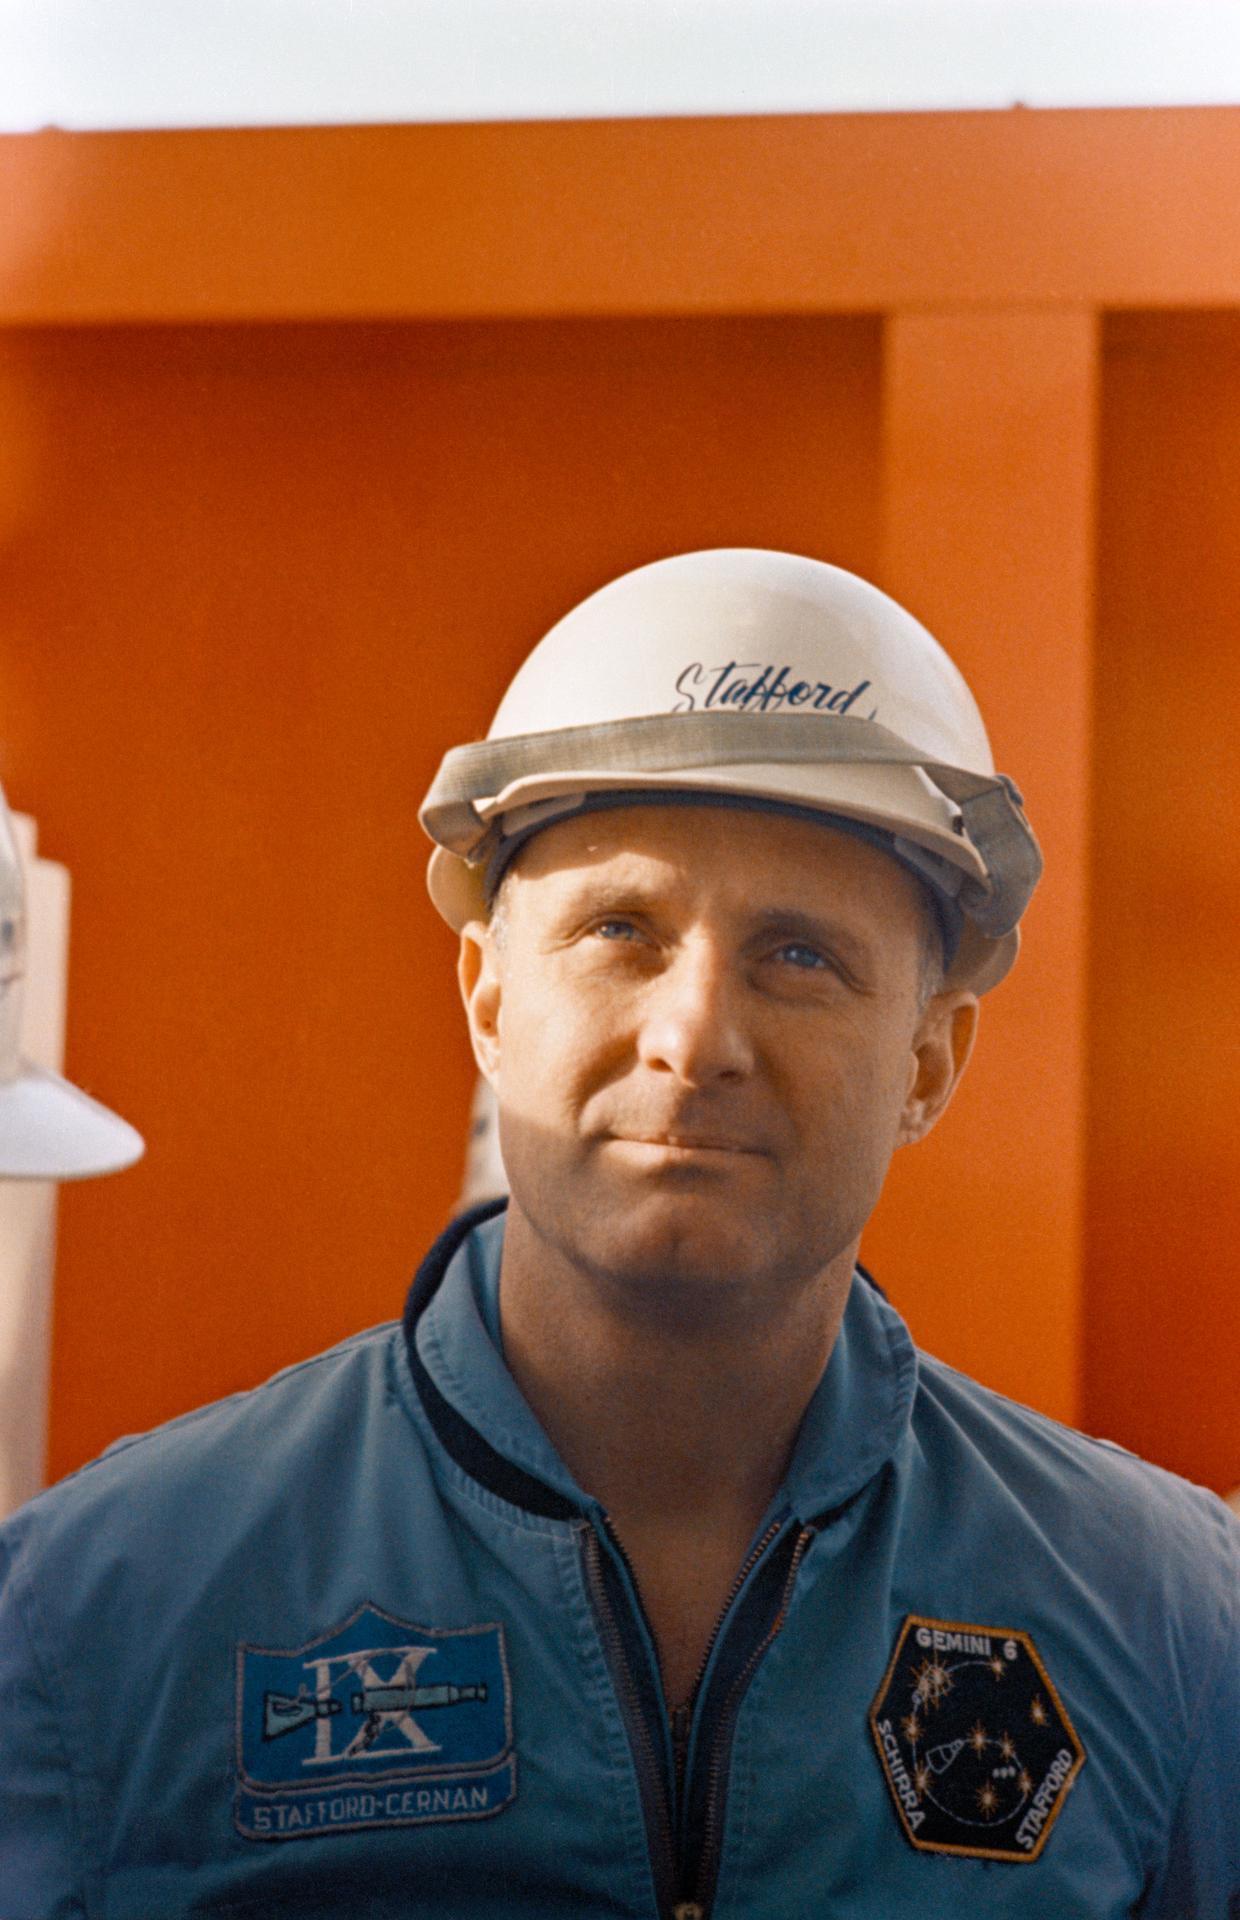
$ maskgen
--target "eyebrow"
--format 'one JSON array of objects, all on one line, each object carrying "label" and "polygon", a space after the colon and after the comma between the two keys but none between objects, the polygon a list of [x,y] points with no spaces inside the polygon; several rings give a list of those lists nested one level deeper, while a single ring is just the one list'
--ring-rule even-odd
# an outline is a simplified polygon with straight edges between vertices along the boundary
[{"label": "eyebrow", "polygon": [[803,942],[816,947],[825,947],[836,953],[845,964],[863,976],[872,970],[874,958],[871,946],[865,939],[838,921],[807,913],[803,909],[788,907],[763,908],[752,916],[753,937]]},{"label": "eyebrow", "polygon": [[[792,905],[773,905],[743,912],[743,940],[745,945],[771,939],[802,942],[834,951],[845,966],[866,977],[874,968],[874,955],[870,942],[837,920],[809,913]],[[656,910],[657,903],[640,883],[617,880],[595,885],[587,883],[573,887],[561,902],[558,917],[562,923],[587,914],[591,916],[614,914],[644,915]]]},{"label": "eyebrow", "polygon": [[639,883],[627,883],[622,880],[595,883],[586,879],[566,890],[555,906],[555,921],[562,927],[584,918],[610,914],[642,915],[651,913],[655,904],[650,895]]}]

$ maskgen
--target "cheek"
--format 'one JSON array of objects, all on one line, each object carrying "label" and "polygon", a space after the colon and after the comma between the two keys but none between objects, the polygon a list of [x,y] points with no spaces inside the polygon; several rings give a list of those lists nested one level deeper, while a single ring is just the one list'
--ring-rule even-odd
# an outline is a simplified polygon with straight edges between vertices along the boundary
[{"label": "cheek", "polygon": [[604,1073],[615,1052],[616,1010],[605,996],[583,994],[578,986],[544,974],[533,989],[506,997],[500,1016],[499,1080],[502,1097],[512,1110],[535,1120],[541,1115],[548,1119],[576,1109],[586,1091]]},{"label": "cheek", "polygon": [[799,1104],[824,1152],[838,1153],[851,1147],[858,1156],[893,1150],[909,1087],[909,1053],[905,1047],[876,1047],[872,1035],[836,1033],[831,1048],[803,1049],[798,1061]]}]

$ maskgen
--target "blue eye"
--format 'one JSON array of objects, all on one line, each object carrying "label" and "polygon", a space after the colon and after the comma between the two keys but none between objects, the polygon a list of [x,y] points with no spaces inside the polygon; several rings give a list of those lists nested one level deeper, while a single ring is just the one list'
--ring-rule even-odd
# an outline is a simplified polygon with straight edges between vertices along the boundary
[{"label": "blue eye", "polygon": [[596,936],[607,940],[618,941],[632,940],[639,937],[638,930],[631,921],[620,919],[611,919],[598,923],[592,930]]},{"label": "blue eye", "polygon": [[829,964],[823,955],[812,947],[800,942],[790,942],[778,949],[778,956],[799,970],[825,970]]}]

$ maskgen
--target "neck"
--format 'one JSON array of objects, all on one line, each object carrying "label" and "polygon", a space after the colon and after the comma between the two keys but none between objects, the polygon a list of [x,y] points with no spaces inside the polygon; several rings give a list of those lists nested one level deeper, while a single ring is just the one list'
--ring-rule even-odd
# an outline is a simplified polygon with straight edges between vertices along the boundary
[{"label": "neck", "polygon": [[802,1418],[828,1359],[844,1312],[856,1249],[853,1245],[773,1310],[713,1321],[708,1314],[676,1318],[647,1295],[629,1296],[622,1287],[602,1285],[540,1237],[515,1203],[509,1209],[501,1274],[501,1308],[506,1361],[533,1410],[579,1484],[602,1504],[621,1530],[720,1534],[744,1547],[784,1476]]}]

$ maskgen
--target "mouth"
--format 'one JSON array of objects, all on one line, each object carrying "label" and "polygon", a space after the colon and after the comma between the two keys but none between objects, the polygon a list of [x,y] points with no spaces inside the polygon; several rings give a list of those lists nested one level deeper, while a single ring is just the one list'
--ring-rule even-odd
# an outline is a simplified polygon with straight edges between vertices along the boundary
[{"label": "mouth", "polygon": [[758,1156],[764,1151],[751,1143],[719,1135],[699,1134],[673,1131],[636,1134],[614,1134],[610,1136],[616,1143],[655,1150],[671,1156],[705,1156],[709,1155]]}]

